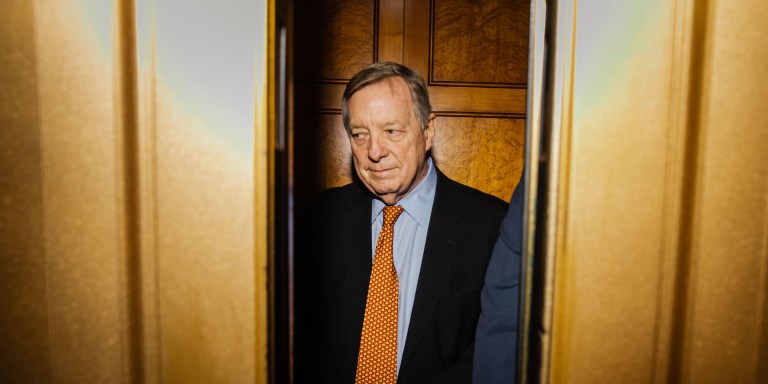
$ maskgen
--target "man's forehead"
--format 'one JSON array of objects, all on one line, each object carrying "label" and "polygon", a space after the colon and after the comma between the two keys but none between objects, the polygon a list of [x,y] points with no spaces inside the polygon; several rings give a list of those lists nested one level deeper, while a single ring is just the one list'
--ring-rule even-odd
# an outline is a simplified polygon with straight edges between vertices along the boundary
[{"label": "man's forehead", "polygon": [[402,93],[407,96],[409,103],[410,101],[410,90],[405,80],[398,76],[390,76],[374,83],[368,84],[357,91],[355,95],[361,91],[365,90],[369,90],[369,91],[373,88],[380,88],[376,90],[381,92],[381,88],[384,88],[388,90],[390,95],[394,95],[398,93]]}]

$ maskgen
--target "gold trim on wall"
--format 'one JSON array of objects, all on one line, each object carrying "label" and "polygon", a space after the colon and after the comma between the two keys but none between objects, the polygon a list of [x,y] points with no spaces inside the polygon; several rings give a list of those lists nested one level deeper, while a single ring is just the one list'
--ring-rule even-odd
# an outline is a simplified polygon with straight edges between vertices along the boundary
[{"label": "gold trim on wall", "polygon": [[552,16],[547,19],[549,33],[555,36],[548,48],[548,93],[548,99],[544,101],[548,115],[542,117],[547,130],[546,157],[546,185],[544,193],[544,222],[537,223],[537,231],[541,231],[542,247],[539,251],[543,261],[541,265],[543,271],[541,316],[542,320],[539,342],[541,347],[538,377],[541,383],[562,380],[562,375],[555,364],[561,362],[566,349],[557,349],[556,338],[561,334],[556,330],[559,326],[559,319],[555,314],[555,310],[561,297],[554,295],[562,281],[555,276],[558,261],[558,255],[562,254],[564,239],[563,224],[565,220],[566,209],[561,209],[567,195],[567,184],[561,185],[561,180],[567,176],[568,166],[568,135],[571,129],[571,111],[573,56],[573,46],[575,23],[575,2],[566,1],[555,4],[548,10]]},{"label": "gold trim on wall", "polygon": [[537,197],[538,193],[539,165],[541,153],[541,130],[543,119],[542,112],[545,70],[544,63],[546,42],[545,37],[547,22],[547,5],[545,0],[533,0],[530,7],[528,81],[526,108],[526,137],[523,186],[525,193],[522,273],[520,327],[518,349],[519,353],[518,364],[518,379],[520,383],[527,383],[530,377],[539,376],[529,370],[531,359],[540,359],[540,356],[529,356],[533,345],[542,346],[542,340],[535,338],[531,341],[531,329],[541,329],[539,324],[532,324],[532,308],[534,276],[536,232]]},{"label": "gold trim on wall", "polygon": [[276,102],[275,96],[275,67],[276,41],[275,24],[276,0],[267,0],[264,5],[265,13],[263,18],[257,21],[257,25],[265,25],[266,29],[257,51],[262,53],[263,60],[259,61],[256,68],[255,131],[255,168],[254,173],[256,190],[255,211],[256,234],[255,239],[255,302],[257,310],[256,317],[256,384],[266,384],[270,382],[270,350],[274,350],[270,326],[272,295],[274,288],[274,272],[270,267],[274,262],[274,225],[275,221],[274,202],[275,179],[274,150]]}]

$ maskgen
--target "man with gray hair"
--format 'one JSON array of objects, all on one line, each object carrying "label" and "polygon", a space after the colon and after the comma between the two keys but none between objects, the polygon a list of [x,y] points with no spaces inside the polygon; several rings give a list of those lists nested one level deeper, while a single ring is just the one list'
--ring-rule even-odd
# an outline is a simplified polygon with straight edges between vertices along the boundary
[{"label": "man with gray hair", "polygon": [[314,203],[308,241],[298,248],[296,262],[296,382],[331,383],[471,383],[475,329],[480,311],[480,295],[487,266],[507,205],[504,201],[453,181],[439,171],[429,155],[436,132],[436,120],[430,104],[426,84],[418,73],[400,64],[382,62],[369,65],[356,74],[347,85],[342,100],[342,119],[351,144],[356,180],[351,184],[322,192]]}]

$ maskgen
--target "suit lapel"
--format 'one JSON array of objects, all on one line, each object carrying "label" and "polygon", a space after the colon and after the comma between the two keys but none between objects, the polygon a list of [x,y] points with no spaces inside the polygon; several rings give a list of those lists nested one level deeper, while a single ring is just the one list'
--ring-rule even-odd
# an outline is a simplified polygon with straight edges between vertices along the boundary
[{"label": "suit lapel", "polygon": [[440,297],[444,289],[454,261],[458,253],[465,234],[456,224],[463,214],[460,207],[457,203],[451,183],[439,170],[434,203],[431,214],[422,264],[405,346],[400,370],[401,374],[407,366],[427,327],[432,317]]}]

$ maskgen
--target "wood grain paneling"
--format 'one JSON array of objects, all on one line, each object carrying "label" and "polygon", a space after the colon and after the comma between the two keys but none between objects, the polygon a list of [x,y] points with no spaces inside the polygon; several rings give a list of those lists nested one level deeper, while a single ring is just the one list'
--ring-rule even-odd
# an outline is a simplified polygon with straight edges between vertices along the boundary
[{"label": "wood grain paneling", "polygon": [[[402,6],[390,1],[384,1],[382,14],[378,11],[380,1],[338,0],[296,0],[294,8],[295,53],[294,66],[295,70],[294,105],[297,112],[294,116],[295,180],[294,184],[297,206],[301,207],[303,199],[320,190],[333,186],[343,185],[351,181],[349,147],[340,116],[341,99],[346,81],[360,69],[374,61],[377,56],[379,25],[384,25],[384,45],[386,58],[395,60],[401,55],[402,23],[398,25],[396,15],[402,12]],[[384,22],[378,19],[384,17]]]},{"label": "wood grain paneling", "polygon": [[501,84],[524,87],[527,78],[529,2],[525,0],[434,0],[432,7],[433,16],[431,37],[432,57],[430,83],[464,83],[487,84],[497,86]]},{"label": "wood grain paneling", "polygon": [[[311,110],[315,111],[320,110],[333,111],[340,114],[342,96],[345,88],[345,84],[306,83],[296,84],[295,91],[294,104],[298,111],[302,111]],[[301,126],[296,126],[297,131],[301,131]]]},{"label": "wood grain paneling", "polygon": [[294,17],[297,33],[295,39],[295,66],[297,79],[348,79],[361,68],[374,60],[375,39],[374,34],[376,23],[375,1],[345,0],[295,0]]},{"label": "wood grain paneling", "polygon": [[481,190],[508,201],[523,171],[523,158],[525,143],[525,119],[455,117],[443,117],[439,116],[436,121],[437,125],[435,140],[431,151],[434,161],[443,172],[454,180]]},{"label": "wood grain paneling", "polygon": [[[430,98],[434,111],[438,113],[470,113],[486,115],[517,115],[514,117],[524,117],[526,105],[526,93],[525,89],[509,88],[463,87],[455,87],[437,86],[429,88]],[[303,83],[296,87],[295,96],[295,104],[298,110],[319,110],[339,112],[345,84]]]},{"label": "wood grain paneling", "polygon": [[431,25],[430,0],[408,0],[403,14],[404,24],[404,29],[403,64],[421,73],[428,82],[430,49],[430,35]]},{"label": "wood grain paneling", "polygon": [[429,88],[431,101],[435,112],[459,112],[483,114],[513,114],[521,117],[525,115],[526,93],[525,89],[502,88],[460,87],[451,87],[437,86]]},{"label": "wood grain paneling", "polygon": [[378,17],[379,23],[378,32],[378,61],[402,62],[403,58],[403,45],[404,21],[402,16],[405,5],[403,1],[379,1]]}]

